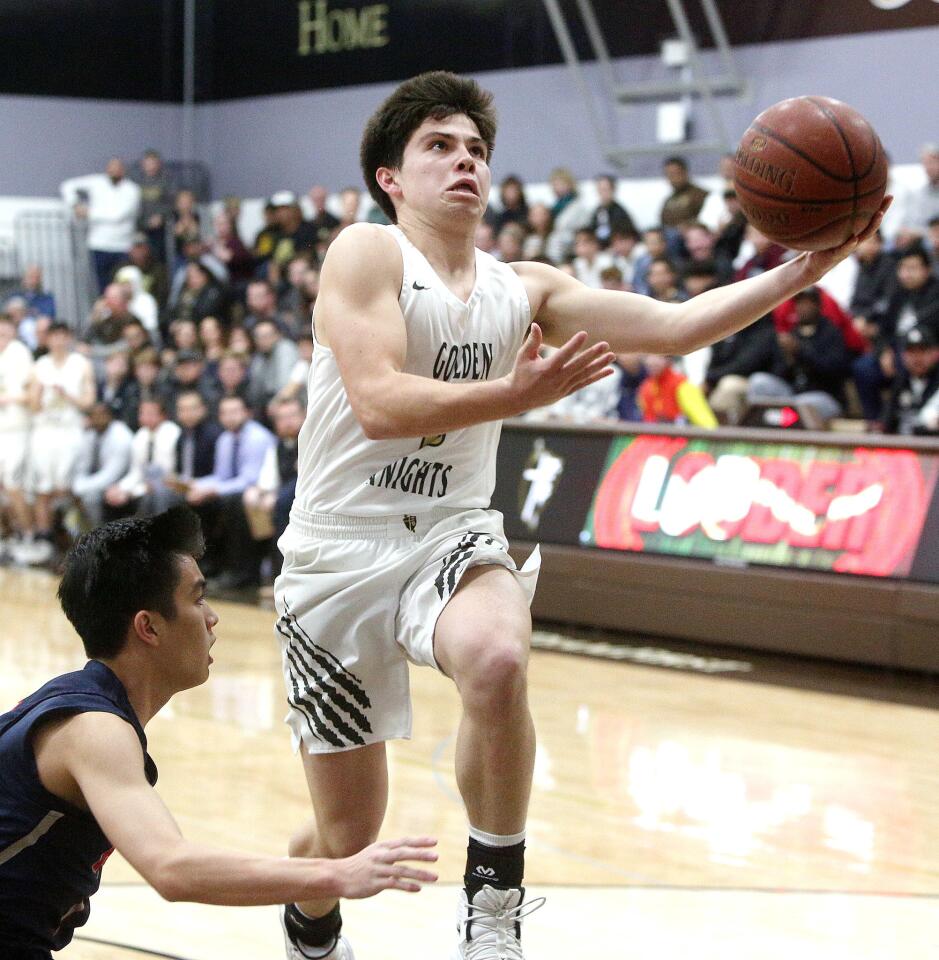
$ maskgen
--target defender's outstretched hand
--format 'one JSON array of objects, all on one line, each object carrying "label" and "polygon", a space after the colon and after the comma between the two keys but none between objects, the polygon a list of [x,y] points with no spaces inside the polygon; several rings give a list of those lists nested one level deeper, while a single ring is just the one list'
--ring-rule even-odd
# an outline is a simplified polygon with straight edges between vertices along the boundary
[{"label": "defender's outstretched hand", "polygon": [[858,235],[851,238],[842,245],[828,250],[812,252],[803,252],[796,260],[802,259],[806,270],[815,278],[811,282],[819,279],[840,262],[852,254],[859,245],[875,233],[880,226],[886,212],[893,200],[893,195],[888,195],[884,199],[878,211],[872,218],[867,227]]},{"label": "defender's outstretched hand", "polygon": [[384,890],[393,889],[415,892],[421,890],[421,884],[434,882],[438,879],[435,873],[407,865],[402,861],[437,861],[437,854],[433,849],[437,841],[429,836],[376,842],[354,855],[334,862],[340,877],[338,893],[341,897],[352,899],[369,897]]},{"label": "defender's outstretched hand", "polygon": [[513,392],[519,400],[521,412],[550,404],[612,373],[611,363],[615,357],[606,342],[599,342],[585,349],[581,349],[588,336],[585,331],[578,332],[548,357],[541,357],[540,350],[544,342],[541,327],[536,323],[532,323],[528,337],[518,353],[515,365],[509,378]]}]

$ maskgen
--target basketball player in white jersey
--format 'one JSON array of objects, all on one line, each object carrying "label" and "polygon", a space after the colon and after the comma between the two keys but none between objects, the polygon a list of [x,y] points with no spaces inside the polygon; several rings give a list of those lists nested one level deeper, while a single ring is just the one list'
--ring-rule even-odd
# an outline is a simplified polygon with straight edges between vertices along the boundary
[{"label": "basketball player in white jersey", "polygon": [[24,495],[25,474],[30,416],[28,405],[27,388],[33,365],[33,358],[27,346],[16,338],[17,326],[15,320],[7,314],[0,314],[0,493],[4,499],[15,536],[20,538],[31,530],[31,514]]},{"label": "basketball player in white jersey", "polygon": [[[536,742],[525,689],[531,625],[529,607],[539,564],[537,552],[517,571],[507,551],[500,515],[489,510],[501,420],[550,403],[608,374],[614,352],[685,353],[729,335],[812,283],[855,248],[856,240],[827,253],[805,255],[760,276],[673,306],[629,293],[590,289],[548,264],[504,264],[474,249],[474,233],[487,204],[495,126],[491,97],[469,79],[433,72],[403,83],[368,122],[360,149],[365,182],[394,226],[352,225],[341,233],[326,255],[314,317],[315,349],[309,383],[309,413],[301,434],[299,479],[290,525],[279,544],[286,560],[275,595],[294,743],[301,748],[315,819],[292,840],[292,855],[344,857],[376,839],[389,793],[384,741],[411,734],[408,662],[429,666],[453,679],[463,704],[456,746],[456,777],[469,819],[469,843],[454,957],[466,960],[522,960],[521,918],[539,904],[524,902],[523,851]],[[287,906],[284,916],[288,958],[352,959],[335,900],[319,900]],[[546,359],[539,356],[543,341],[560,348]]]},{"label": "basketball player in white jersey", "polygon": [[36,538],[32,551],[27,558],[31,563],[44,563],[53,555],[52,539],[53,507],[56,500],[68,496],[82,440],[85,418],[95,399],[95,385],[92,364],[86,357],[72,349],[72,335],[67,323],[55,322],[48,328],[47,339],[50,352],[36,360],[28,388],[33,417],[29,448],[28,488],[33,492]]}]

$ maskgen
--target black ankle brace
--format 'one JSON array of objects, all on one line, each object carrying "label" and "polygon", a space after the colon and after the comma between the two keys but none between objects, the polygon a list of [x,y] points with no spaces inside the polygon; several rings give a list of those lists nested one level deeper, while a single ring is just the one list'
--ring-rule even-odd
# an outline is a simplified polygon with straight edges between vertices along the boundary
[{"label": "black ankle brace", "polygon": [[470,838],[467,850],[466,870],[464,876],[464,884],[469,900],[486,884],[495,888],[502,889],[521,887],[524,873],[524,863],[525,841],[506,847],[493,847]]},{"label": "black ankle brace", "polygon": [[324,946],[333,942],[338,938],[342,925],[339,903],[325,916],[314,918],[310,918],[300,912],[295,904],[288,904],[285,911],[285,926],[288,934],[293,941],[311,946]]}]

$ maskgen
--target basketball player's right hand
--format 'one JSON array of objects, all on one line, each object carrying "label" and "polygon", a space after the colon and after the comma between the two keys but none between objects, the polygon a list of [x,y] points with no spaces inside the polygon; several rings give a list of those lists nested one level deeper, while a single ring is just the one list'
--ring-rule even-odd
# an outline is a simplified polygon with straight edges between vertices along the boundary
[{"label": "basketball player's right hand", "polygon": [[858,246],[875,233],[879,228],[886,213],[893,201],[893,195],[886,195],[883,200],[878,210],[861,233],[857,236],[853,236],[839,246],[826,250],[810,252],[804,251],[794,259],[802,261],[809,273],[809,284],[821,279],[832,268],[855,252]]},{"label": "basketball player's right hand", "polygon": [[404,861],[437,861],[437,854],[433,849],[437,841],[429,836],[376,842],[354,855],[334,862],[339,875],[339,896],[349,899],[366,898],[389,888],[412,892],[420,891],[422,883],[431,883],[437,880],[437,874],[404,863]]},{"label": "basketball player's right hand", "polygon": [[581,350],[587,338],[586,331],[578,332],[561,347],[545,358],[539,354],[544,341],[541,327],[536,323],[532,323],[529,335],[519,351],[514,368],[509,377],[512,390],[520,402],[522,412],[553,403],[611,374],[613,370],[610,365],[615,357],[607,342],[600,342]]}]

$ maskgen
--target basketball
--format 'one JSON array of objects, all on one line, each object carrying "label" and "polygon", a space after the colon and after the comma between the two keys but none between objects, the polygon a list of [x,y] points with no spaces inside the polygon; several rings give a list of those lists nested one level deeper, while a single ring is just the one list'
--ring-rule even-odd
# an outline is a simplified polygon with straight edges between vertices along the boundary
[{"label": "basketball", "polygon": [[814,251],[836,247],[863,230],[879,208],[885,193],[887,180],[887,160],[877,133],[861,114],[841,101],[821,96],[805,96],[783,100],[759,114],[742,137],[735,156],[735,186],[741,207],[749,222],[768,238],[792,249]]}]

